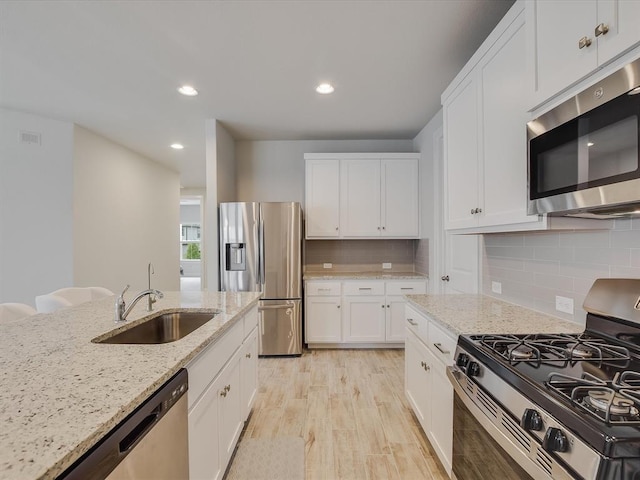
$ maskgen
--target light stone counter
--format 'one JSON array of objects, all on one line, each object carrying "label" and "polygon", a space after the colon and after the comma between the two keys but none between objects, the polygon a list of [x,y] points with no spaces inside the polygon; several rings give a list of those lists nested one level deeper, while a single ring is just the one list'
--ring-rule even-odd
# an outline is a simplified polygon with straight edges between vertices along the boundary
[{"label": "light stone counter", "polygon": [[421,311],[450,331],[454,335],[491,333],[496,334],[564,333],[577,333],[585,330],[582,325],[538,312],[483,295],[449,294],[445,295],[406,295],[409,304]]},{"label": "light stone counter", "polygon": [[20,479],[54,478],[69,466],[206,346],[217,339],[259,300],[260,293],[169,292],[155,304],[153,315],[165,310],[186,309],[196,311],[221,311],[215,318],[177,342],[158,345],[113,345],[91,343],[92,339],[115,329],[122,330],[142,321],[147,316],[145,299],[141,300],[129,315],[129,320],[120,328],[113,323],[115,297],[104,298],[50,314],[41,314],[0,326],[0,362],[2,366],[0,377],[0,476],[3,480]]},{"label": "light stone counter", "polygon": [[329,272],[305,272],[303,279],[306,280],[376,280],[427,280],[429,277],[421,273],[409,272]]}]

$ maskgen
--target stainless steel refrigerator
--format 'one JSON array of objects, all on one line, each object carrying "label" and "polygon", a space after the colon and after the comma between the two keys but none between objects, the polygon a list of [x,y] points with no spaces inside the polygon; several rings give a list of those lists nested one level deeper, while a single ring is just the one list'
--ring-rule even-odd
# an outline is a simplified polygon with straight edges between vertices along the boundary
[{"label": "stainless steel refrigerator", "polygon": [[301,304],[302,291],[301,268],[302,216],[300,204],[296,202],[268,202],[254,203],[235,202],[220,204],[220,285],[222,291],[263,291],[259,307],[259,354],[264,356],[273,355],[300,355],[302,351],[302,327]]}]

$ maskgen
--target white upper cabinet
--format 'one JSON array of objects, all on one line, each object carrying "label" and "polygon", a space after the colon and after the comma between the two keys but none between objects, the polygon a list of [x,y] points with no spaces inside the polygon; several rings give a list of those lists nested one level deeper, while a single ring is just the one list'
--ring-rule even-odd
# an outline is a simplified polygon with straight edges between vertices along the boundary
[{"label": "white upper cabinet", "polygon": [[340,161],[336,159],[329,159],[315,160],[311,159],[305,161],[305,220],[307,237],[325,238],[339,238],[340,212]]},{"label": "white upper cabinet", "polygon": [[[305,154],[306,166],[306,238],[419,238],[419,200],[418,185],[419,153],[387,153],[383,154]],[[322,162],[329,162],[331,167],[322,168]],[[339,194],[333,187],[336,182],[339,186]],[[334,212],[339,212],[336,218]]]},{"label": "white upper cabinet", "polygon": [[527,216],[527,195],[526,108],[529,98],[526,94],[526,41],[523,5],[517,3],[488,39],[490,45],[467,71],[463,70],[463,79],[455,82],[443,95],[444,119],[446,193],[446,228],[450,230],[471,229],[479,232],[500,230],[504,226],[518,226],[519,230],[532,223],[540,223],[539,216]]},{"label": "white upper cabinet", "polygon": [[533,47],[530,51],[533,68],[535,94],[529,107],[536,107],[634,46],[640,42],[640,3],[636,0],[537,0],[528,2],[527,21],[529,25],[529,41]]},{"label": "white upper cabinet", "polygon": [[348,159],[341,161],[341,217],[342,235],[348,237],[375,237],[381,235],[380,206],[381,191],[380,186],[380,160],[370,160]]}]

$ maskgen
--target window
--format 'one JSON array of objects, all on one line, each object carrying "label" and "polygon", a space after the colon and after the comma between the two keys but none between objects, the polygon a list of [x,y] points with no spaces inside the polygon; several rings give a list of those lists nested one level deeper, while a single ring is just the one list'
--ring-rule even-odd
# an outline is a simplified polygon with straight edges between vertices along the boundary
[{"label": "window", "polygon": [[180,224],[180,235],[181,243],[180,256],[181,260],[200,260],[201,256],[200,242],[201,238],[201,229],[200,224]]}]

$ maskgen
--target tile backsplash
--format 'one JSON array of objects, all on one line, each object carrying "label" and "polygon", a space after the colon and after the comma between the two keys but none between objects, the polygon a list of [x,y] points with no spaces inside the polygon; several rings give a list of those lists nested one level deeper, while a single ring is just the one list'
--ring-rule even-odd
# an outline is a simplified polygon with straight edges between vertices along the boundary
[{"label": "tile backsplash", "polygon": [[[382,263],[391,263],[392,267],[388,272],[401,272],[414,271],[415,240],[307,240],[305,244],[305,257],[304,262],[306,271],[349,272],[376,271],[382,270]],[[331,269],[327,270],[322,267],[325,262],[333,265]]]},{"label": "tile backsplash", "polygon": [[[583,323],[586,315],[581,305],[595,278],[640,278],[640,219],[615,220],[614,229],[594,231],[533,232],[510,234],[489,234],[484,236],[482,293],[556,316]],[[574,299],[574,314],[570,315],[556,310],[555,303],[557,295]],[[501,282],[502,295],[492,293],[492,282]]]}]

